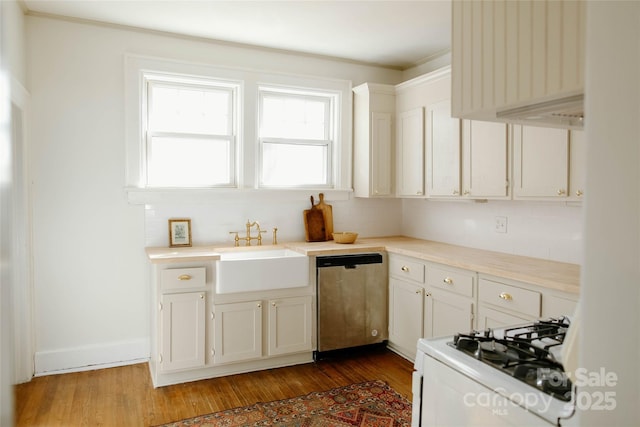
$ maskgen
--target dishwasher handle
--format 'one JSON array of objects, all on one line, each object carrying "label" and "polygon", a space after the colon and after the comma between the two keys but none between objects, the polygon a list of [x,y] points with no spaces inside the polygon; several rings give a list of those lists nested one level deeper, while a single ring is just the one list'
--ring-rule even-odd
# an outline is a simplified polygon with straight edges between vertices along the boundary
[{"label": "dishwasher handle", "polygon": [[373,264],[379,264],[383,262],[383,258],[381,254],[377,253],[368,253],[364,254],[351,254],[331,256],[321,256],[316,258],[316,268],[328,267],[343,266],[350,269],[354,268],[358,265]]}]

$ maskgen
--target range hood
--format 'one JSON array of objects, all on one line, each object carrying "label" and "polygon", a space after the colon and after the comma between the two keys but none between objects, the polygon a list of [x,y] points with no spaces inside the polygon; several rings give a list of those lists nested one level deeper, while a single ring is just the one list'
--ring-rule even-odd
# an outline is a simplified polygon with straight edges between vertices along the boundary
[{"label": "range hood", "polygon": [[497,118],[509,122],[527,124],[540,125],[567,128],[582,129],[584,121],[584,94],[579,94],[547,101],[541,102],[495,112]]}]

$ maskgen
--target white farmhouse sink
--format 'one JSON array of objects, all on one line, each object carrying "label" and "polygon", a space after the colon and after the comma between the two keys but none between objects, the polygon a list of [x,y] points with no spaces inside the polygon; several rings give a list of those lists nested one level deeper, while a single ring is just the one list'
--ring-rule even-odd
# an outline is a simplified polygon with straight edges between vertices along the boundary
[{"label": "white farmhouse sink", "polygon": [[302,287],[309,285],[309,260],[307,256],[288,249],[274,249],[270,250],[262,250],[222,252],[219,259],[216,263],[216,292],[220,294]]}]

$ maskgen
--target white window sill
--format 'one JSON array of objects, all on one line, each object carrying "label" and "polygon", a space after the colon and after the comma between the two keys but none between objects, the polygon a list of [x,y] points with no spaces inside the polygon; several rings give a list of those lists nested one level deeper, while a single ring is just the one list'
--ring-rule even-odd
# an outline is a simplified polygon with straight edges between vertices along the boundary
[{"label": "white window sill", "polygon": [[195,188],[187,189],[154,189],[131,187],[125,188],[129,205],[147,205],[189,203],[213,203],[220,200],[229,201],[241,201],[246,200],[271,202],[300,200],[309,201],[309,197],[313,195],[315,202],[319,201],[318,194],[323,193],[326,200],[339,201],[350,200],[353,190],[341,190],[321,188],[287,189],[233,189],[229,188],[209,189],[199,189]]}]

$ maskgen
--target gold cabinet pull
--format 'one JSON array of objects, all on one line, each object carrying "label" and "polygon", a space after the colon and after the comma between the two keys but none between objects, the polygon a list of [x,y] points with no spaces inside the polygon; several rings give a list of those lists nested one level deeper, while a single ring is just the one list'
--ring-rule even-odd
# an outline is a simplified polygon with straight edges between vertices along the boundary
[{"label": "gold cabinet pull", "polygon": [[463,195],[467,196],[468,194],[469,196],[470,192],[469,190],[465,190],[463,193]]},{"label": "gold cabinet pull", "polygon": [[407,266],[402,266],[401,269],[404,272],[409,272],[409,267]]},{"label": "gold cabinet pull", "polygon": [[420,289],[418,289],[414,292],[417,294],[421,294],[422,292],[422,290]]},{"label": "gold cabinet pull", "polygon": [[453,279],[449,277],[447,277],[442,281],[445,283],[450,285],[453,284]]},{"label": "gold cabinet pull", "polygon": [[178,276],[178,280],[183,281],[187,281],[192,279],[192,276],[188,274],[185,274]]},{"label": "gold cabinet pull", "polygon": [[509,293],[503,292],[498,296],[502,299],[506,301],[511,301],[513,298]]},{"label": "gold cabinet pull", "polygon": [[560,196],[565,195],[566,191],[563,189],[558,189],[557,191],[557,195]]},{"label": "gold cabinet pull", "polygon": [[578,197],[584,196],[582,195],[584,194],[582,190],[577,190],[575,194],[576,194],[577,198]]}]

